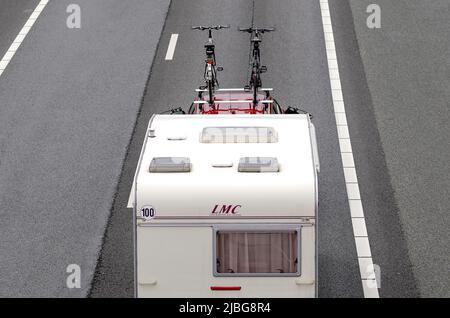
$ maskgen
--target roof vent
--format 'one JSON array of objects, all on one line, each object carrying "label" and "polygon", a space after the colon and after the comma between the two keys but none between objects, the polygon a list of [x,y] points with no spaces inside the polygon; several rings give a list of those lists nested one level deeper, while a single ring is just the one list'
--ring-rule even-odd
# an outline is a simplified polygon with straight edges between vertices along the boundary
[{"label": "roof vent", "polygon": [[216,163],[212,163],[212,167],[217,168],[228,168],[233,166],[233,162],[214,162]]},{"label": "roof vent", "polygon": [[271,157],[244,157],[240,159],[238,169],[239,172],[256,172],[260,173],[265,172],[279,172],[279,167],[277,158]]},{"label": "roof vent", "polygon": [[187,172],[191,172],[191,166],[190,159],[186,157],[154,157],[150,164],[149,172],[154,173],[170,173]]},{"label": "roof vent", "polygon": [[180,141],[188,139],[185,137],[187,136],[171,136],[167,137],[167,140],[172,141]]}]

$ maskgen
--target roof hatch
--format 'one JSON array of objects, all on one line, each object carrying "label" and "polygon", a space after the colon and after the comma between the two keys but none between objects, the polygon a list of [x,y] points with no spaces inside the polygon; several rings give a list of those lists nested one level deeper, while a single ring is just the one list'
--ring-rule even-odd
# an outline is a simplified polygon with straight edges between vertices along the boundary
[{"label": "roof hatch", "polygon": [[257,173],[266,172],[279,172],[279,167],[277,158],[271,157],[242,157],[239,162],[238,171],[241,172],[259,172]]},{"label": "roof hatch", "polygon": [[205,127],[202,131],[200,139],[200,143],[274,143],[278,141],[278,137],[276,132],[274,128],[270,127],[246,127],[242,126],[242,127],[235,126],[233,127]]},{"label": "roof hatch", "polygon": [[154,173],[166,173],[187,172],[191,172],[191,166],[190,159],[186,157],[154,157],[150,163],[149,172]]}]

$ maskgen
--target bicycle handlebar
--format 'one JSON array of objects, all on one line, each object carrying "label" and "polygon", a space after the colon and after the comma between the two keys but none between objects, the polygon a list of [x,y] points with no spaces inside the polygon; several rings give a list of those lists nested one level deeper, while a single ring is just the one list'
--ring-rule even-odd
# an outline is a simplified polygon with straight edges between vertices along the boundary
[{"label": "bicycle handlebar", "polygon": [[262,33],[275,31],[275,29],[274,27],[266,28],[251,27],[247,28],[243,28],[239,27],[238,30],[242,32],[252,33],[255,32]]},{"label": "bicycle handlebar", "polygon": [[194,30],[202,30],[200,31],[207,30],[218,30],[228,28],[231,26],[227,25],[214,25],[212,26],[192,26],[191,28]]}]

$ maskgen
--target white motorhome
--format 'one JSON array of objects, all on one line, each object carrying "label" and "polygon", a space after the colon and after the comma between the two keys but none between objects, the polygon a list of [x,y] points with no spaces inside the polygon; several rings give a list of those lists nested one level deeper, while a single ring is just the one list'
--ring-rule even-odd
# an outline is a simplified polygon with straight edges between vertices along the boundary
[{"label": "white motorhome", "polygon": [[135,293],[137,297],[317,297],[317,211],[318,201],[317,176],[319,165],[314,127],[308,114],[233,114],[218,115],[154,115],[150,121],[138,165],[128,205],[134,211]]}]

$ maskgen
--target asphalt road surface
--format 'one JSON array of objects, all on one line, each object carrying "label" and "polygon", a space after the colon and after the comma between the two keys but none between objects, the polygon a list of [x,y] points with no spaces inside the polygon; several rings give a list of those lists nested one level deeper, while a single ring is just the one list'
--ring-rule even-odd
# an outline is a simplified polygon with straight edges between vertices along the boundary
[{"label": "asphalt road surface", "polygon": [[[169,1],[78,0],[77,4],[81,7],[81,29],[68,29],[66,8],[74,1],[57,0],[49,2],[0,78],[0,296],[40,296],[79,297],[86,296],[89,290],[123,162],[139,108],[142,94],[168,8]],[[68,289],[66,283],[68,264],[78,264],[81,268],[81,289]],[[12,1],[0,1],[0,12]],[[15,22],[16,16],[11,15],[5,18]],[[17,10],[18,18],[22,19],[22,10]],[[1,23],[7,28],[8,20]],[[13,31],[19,33],[20,26]],[[2,43],[1,48],[9,46]]]},{"label": "asphalt road surface", "polygon": [[[450,297],[450,219],[449,215],[450,197],[450,41],[450,0],[419,1],[403,0],[396,1],[384,0],[376,1],[382,9],[381,30],[371,30],[366,27],[366,7],[374,1],[351,0],[354,23],[371,98],[372,117],[370,121],[376,124],[386,164],[384,171],[388,172],[395,197],[397,212],[399,216],[420,295],[424,297]],[[386,231],[384,224],[380,218],[377,227]],[[348,118],[351,124],[358,124],[353,118]],[[390,246],[380,247],[382,253]],[[372,239],[373,245],[378,244],[376,239]]]},{"label": "asphalt road surface", "polygon": [[[233,28],[214,33],[218,61],[225,69],[219,75],[221,87],[242,87],[247,81],[249,36],[236,31],[237,26],[259,25],[276,27],[277,31],[263,37],[262,58],[269,71],[263,77],[263,86],[275,88],[275,97],[283,104],[297,106],[312,113],[317,132],[321,169],[319,184],[319,297],[362,297],[363,293],[335,121],[319,0],[258,0],[254,8],[252,0],[191,1],[167,0],[78,0],[81,9],[82,29],[68,29],[66,8],[72,1],[61,0],[49,2],[0,79],[0,296],[133,297],[132,213],[126,206],[146,128],[151,115],[175,107],[188,107],[194,97],[194,90],[202,83],[205,33],[189,30],[192,24],[230,24]],[[449,156],[448,35],[449,7],[446,0],[421,1],[379,1],[382,8],[382,29],[370,31],[365,25],[367,1],[329,0],[348,123],[373,260],[381,268],[380,297],[450,296],[448,233],[449,174],[447,160]],[[0,0],[0,59],[6,51],[39,1]],[[81,290],[66,287],[66,266],[77,263],[82,269]],[[173,60],[165,61],[169,39],[173,33],[179,34]]]},{"label": "asphalt road surface", "polygon": [[0,14],[0,57],[4,57],[3,56],[9,48],[31,14],[39,2],[39,0],[2,0],[0,3],[1,7]]}]

